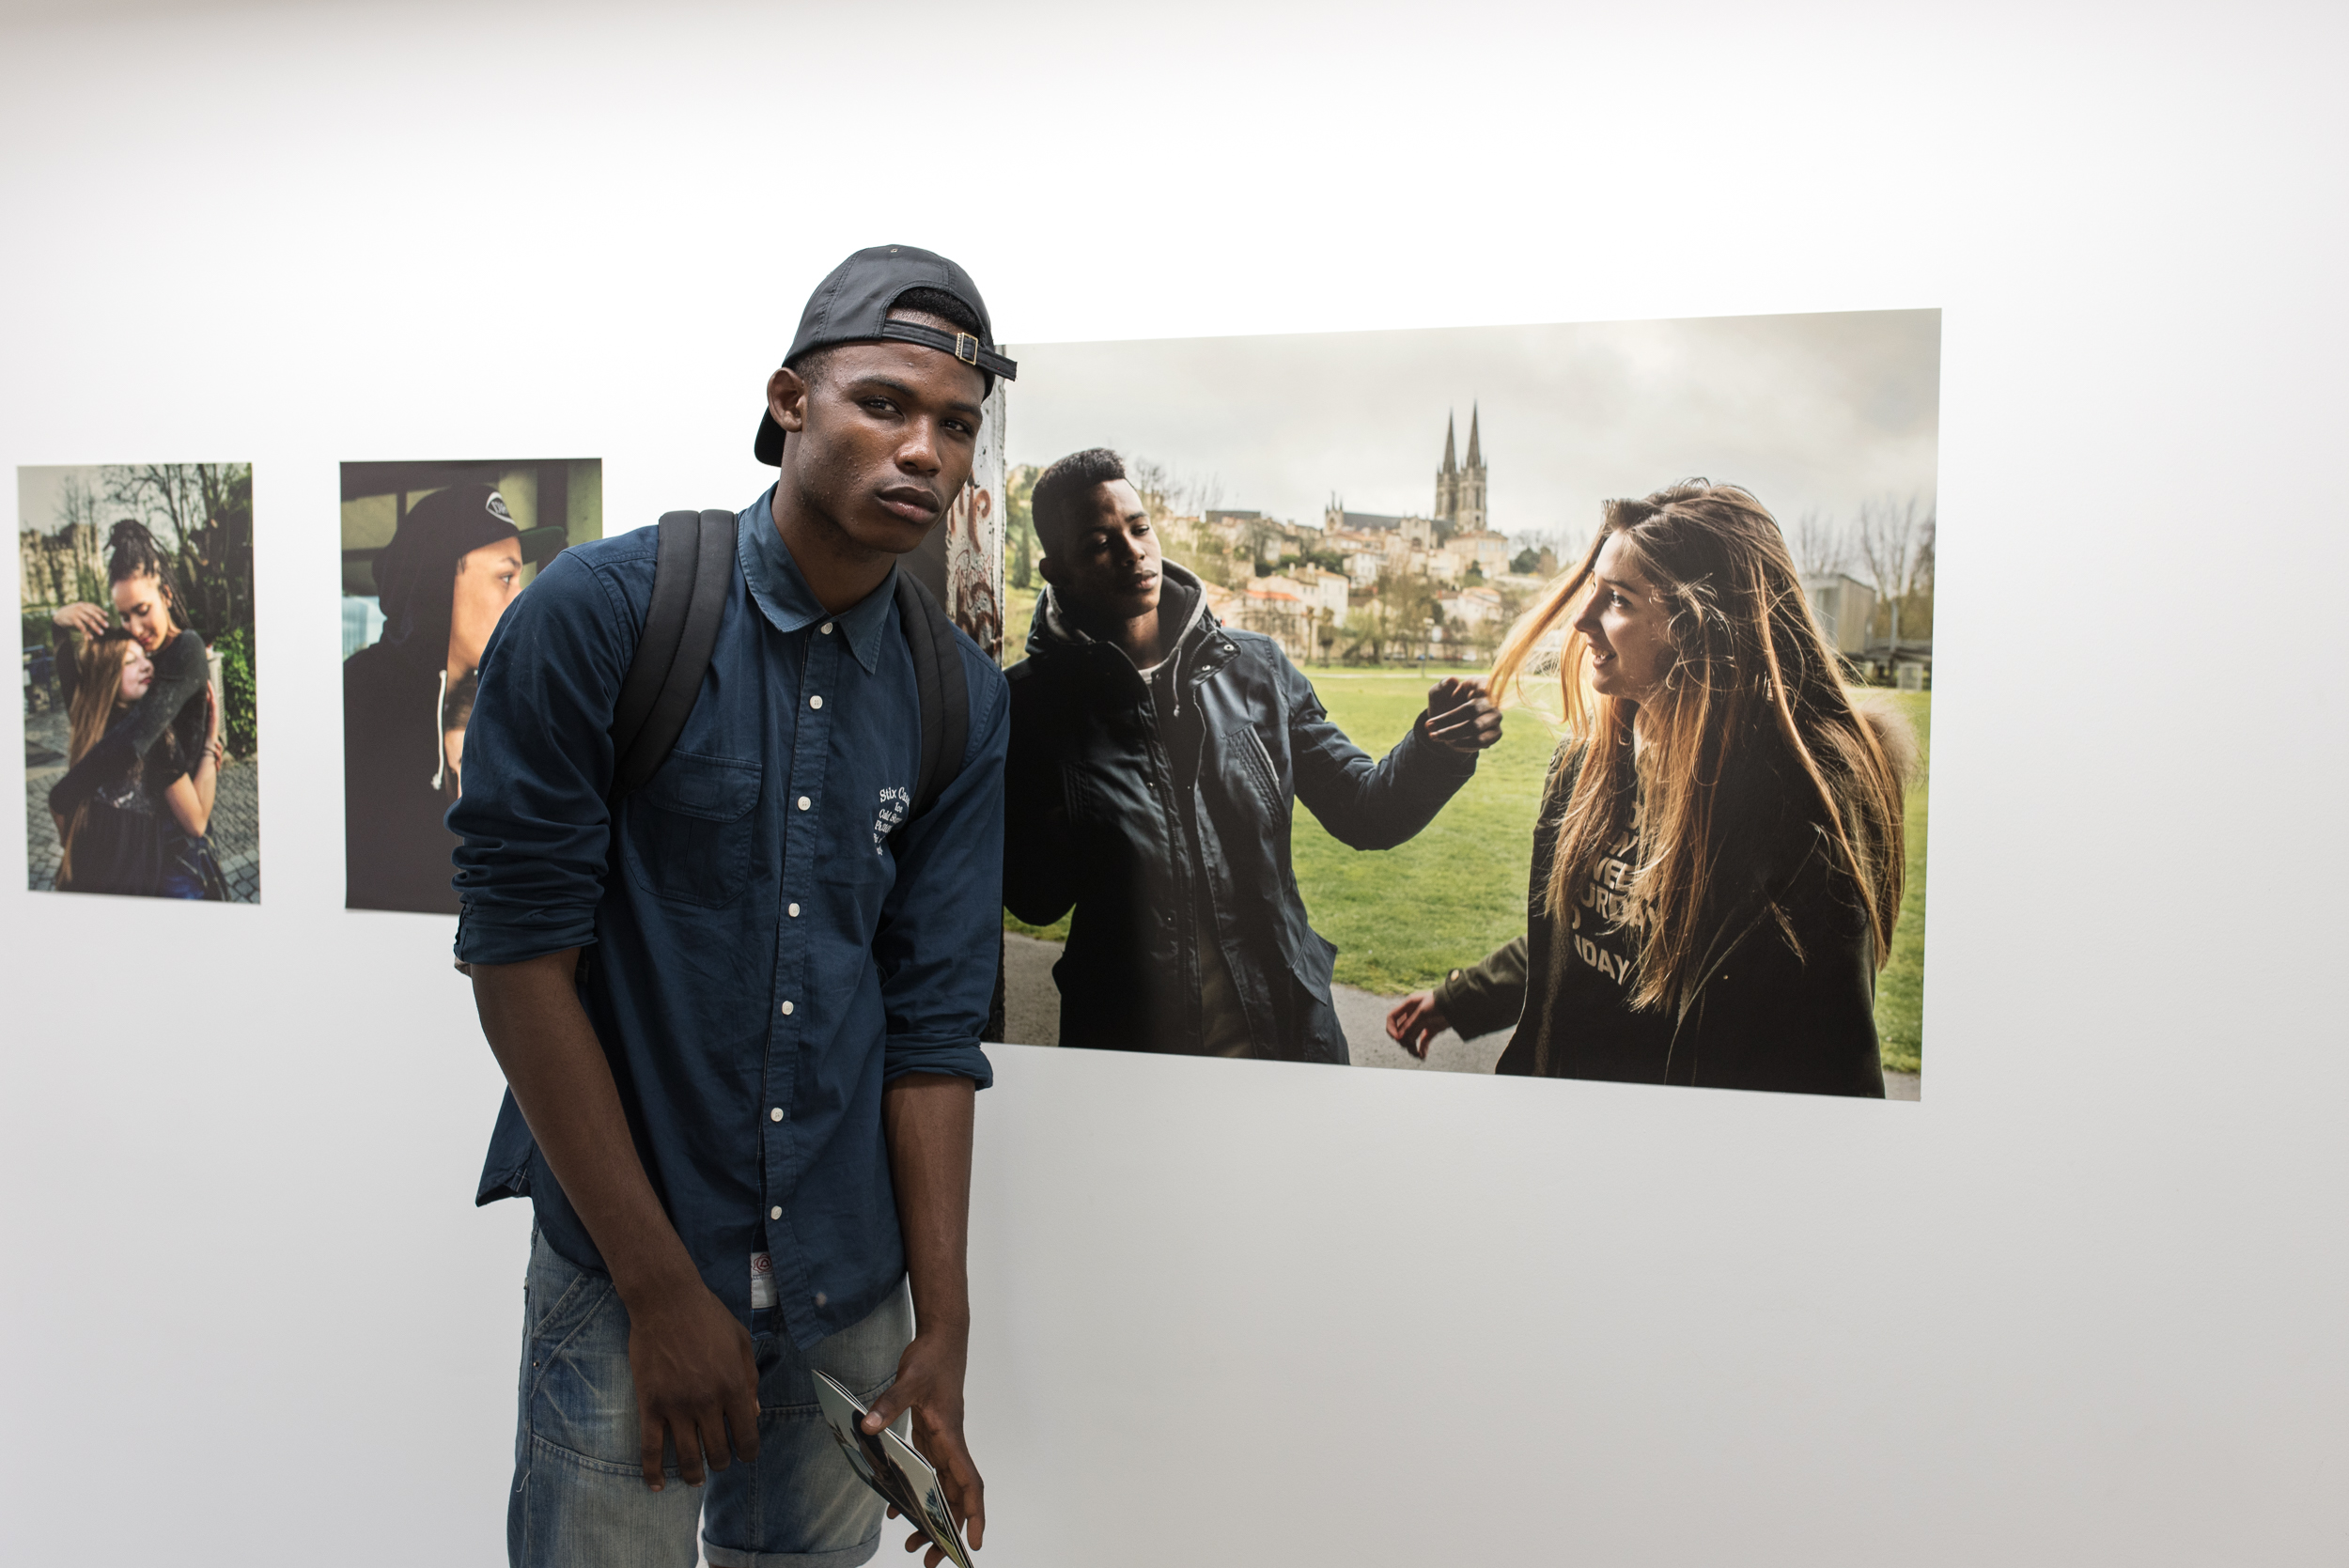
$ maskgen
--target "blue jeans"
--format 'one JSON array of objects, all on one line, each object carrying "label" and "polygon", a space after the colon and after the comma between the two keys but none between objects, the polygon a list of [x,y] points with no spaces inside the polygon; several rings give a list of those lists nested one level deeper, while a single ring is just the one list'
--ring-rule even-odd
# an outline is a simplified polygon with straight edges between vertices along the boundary
[{"label": "blue jeans", "polygon": [[763,1310],[753,1320],[760,1404],[758,1459],[709,1472],[705,1487],[683,1485],[672,1448],[665,1489],[654,1493],[641,1475],[639,1414],[628,1358],[629,1320],[610,1279],[570,1265],[535,1234],[526,1285],[514,1486],[509,1501],[508,1551],[512,1568],[693,1568],[697,1535],[710,1568],[851,1568],[873,1558],[882,1531],[884,1503],[859,1479],[835,1445],[817,1402],[811,1369],[824,1370],[868,1401],[891,1383],[913,1325],[904,1286],[866,1318],[802,1353]]},{"label": "blue jeans", "polygon": [[184,900],[205,900],[208,896],[208,892],[200,877],[193,873],[167,865],[162,876],[155,895],[166,898]]}]

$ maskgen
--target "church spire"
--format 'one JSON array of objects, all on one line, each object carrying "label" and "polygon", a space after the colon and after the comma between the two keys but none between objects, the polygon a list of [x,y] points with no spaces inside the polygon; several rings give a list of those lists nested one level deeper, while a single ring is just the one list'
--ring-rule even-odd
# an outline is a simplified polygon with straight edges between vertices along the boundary
[{"label": "church spire", "polygon": [[1448,413],[1446,442],[1442,465],[1439,473],[1449,474],[1456,472],[1455,439],[1455,418]]},{"label": "church spire", "polygon": [[1481,467],[1478,409],[1472,402],[1471,429],[1468,448],[1466,467],[1472,471]]}]

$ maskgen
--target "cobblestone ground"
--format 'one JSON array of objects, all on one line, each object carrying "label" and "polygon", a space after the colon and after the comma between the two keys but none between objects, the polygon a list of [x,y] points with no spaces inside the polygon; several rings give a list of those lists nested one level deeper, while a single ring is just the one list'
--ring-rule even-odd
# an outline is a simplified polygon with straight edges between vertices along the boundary
[{"label": "cobblestone ground", "polygon": [[[257,903],[259,894],[258,816],[258,766],[257,757],[234,759],[219,782],[208,835],[229,887],[231,902]],[[27,857],[28,887],[35,891],[52,891],[62,850],[46,805],[48,790],[64,772],[69,732],[63,712],[28,715],[25,721]]]}]

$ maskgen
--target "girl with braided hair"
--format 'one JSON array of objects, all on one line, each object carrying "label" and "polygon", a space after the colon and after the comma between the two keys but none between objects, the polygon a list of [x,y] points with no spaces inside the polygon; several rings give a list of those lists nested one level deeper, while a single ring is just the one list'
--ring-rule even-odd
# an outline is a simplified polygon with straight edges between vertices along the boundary
[{"label": "girl with braided hair", "polygon": [[1510,633],[1496,660],[1495,692],[1515,692],[1540,655],[1555,645],[1567,735],[1552,767],[1536,826],[1527,935],[1391,1014],[1389,1033],[1423,1057],[1428,1038],[1449,1025],[1468,1035],[1517,1025],[1497,1072],[1875,1096],[1885,1094],[1873,1016],[1875,978],[1889,955],[1904,878],[1904,786],[1915,748],[1904,720],[1858,697],[1808,609],[1789,550],[1772,515],[1747,490],[1694,479],[1635,501],[1610,501],[1592,550]]},{"label": "girl with braided hair", "polygon": [[[102,790],[121,799],[127,782],[162,770],[194,777],[207,766],[214,779],[224,759],[204,639],[185,625],[181,596],[162,549],[146,526],[128,519],[115,523],[108,538],[110,598],[124,625],[116,630],[105,609],[91,603],[70,604],[54,613],[60,684],[75,722],[70,767],[50,791],[49,807],[62,826],[87,819],[86,809]],[[159,820],[161,860],[154,886],[109,886],[103,890],[202,898],[225,898],[225,888],[205,839],[212,791],[205,785],[202,812]],[[134,647],[150,668],[145,690],[134,701],[117,703],[111,693],[119,676],[114,664],[92,675],[92,645],[102,643]],[[85,737],[79,718],[86,710],[102,716],[101,728]],[[85,682],[95,677],[104,691],[86,692]],[[98,892],[86,877],[74,885]]]}]

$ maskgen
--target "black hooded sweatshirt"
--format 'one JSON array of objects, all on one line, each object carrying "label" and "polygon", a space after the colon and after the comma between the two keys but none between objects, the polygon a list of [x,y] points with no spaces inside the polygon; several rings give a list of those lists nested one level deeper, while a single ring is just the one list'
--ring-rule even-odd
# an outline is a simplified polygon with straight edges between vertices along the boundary
[{"label": "black hooded sweatshirt", "polygon": [[451,857],[459,839],[444,825],[445,813],[456,798],[456,783],[445,765],[443,726],[454,587],[459,561],[472,550],[519,535],[487,485],[459,485],[419,500],[374,567],[385,625],[381,641],[350,656],[344,664],[347,908],[456,914]]}]

